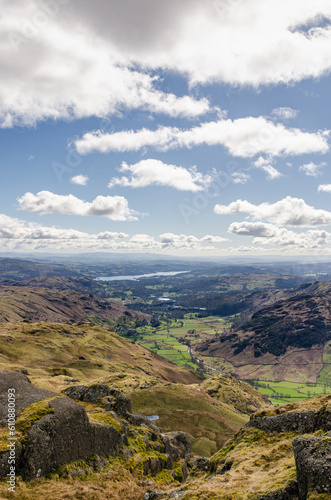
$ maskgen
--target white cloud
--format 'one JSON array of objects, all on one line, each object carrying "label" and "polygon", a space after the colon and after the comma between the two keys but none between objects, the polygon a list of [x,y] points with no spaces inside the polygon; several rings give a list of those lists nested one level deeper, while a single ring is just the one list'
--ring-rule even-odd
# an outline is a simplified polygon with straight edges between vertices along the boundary
[{"label": "white cloud", "polygon": [[152,185],[167,186],[174,188],[178,190],[196,192],[205,189],[212,181],[211,175],[204,175],[198,172],[195,166],[188,169],[178,166],[166,164],[159,160],[151,159],[147,159],[139,162],[133,165],[129,165],[124,162],[118,170],[122,173],[126,173],[130,174],[130,178],[123,176],[119,178],[113,177],[107,186],[111,188],[117,185],[135,188],[140,188]]},{"label": "white cloud", "polygon": [[254,237],[253,244],[258,245],[260,244],[265,245],[288,246],[299,248],[312,249],[324,246],[330,238],[331,234],[323,230],[309,230],[305,232],[298,233],[284,228],[280,228],[272,224],[257,222],[259,223],[242,222],[240,223],[232,223],[229,228],[229,232],[235,234]]},{"label": "white cloud", "polygon": [[71,251],[87,250],[94,251],[155,252],[202,252],[216,250],[211,244],[218,244],[227,240],[219,236],[207,235],[201,238],[190,235],[167,233],[156,237],[146,234],[135,234],[131,236],[122,232],[107,231],[98,233],[88,233],[71,229],[65,229],[45,226],[10,217],[4,214],[0,214],[0,248],[14,250]]},{"label": "white cloud", "polygon": [[70,182],[77,185],[86,186],[89,180],[88,176],[84,175],[79,175],[72,177],[70,180]]},{"label": "white cloud", "polygon": [[106,153],[111,152],[137,151],[146,147],[152,147],[164,151],[179,148],[189,148],[205,144],[210,146],[217,145],[222,145],[234,156],[248,158],[264,153],[272,157],[298,155],[310,153],[326,153],[329,149],[327,138],[330,131],[320,131],[313,133],[304,132],[296,128],[287,129],[282,123],[275,124],[261,116],[259,117],[248,117],[234,120],[224,119],[214,122],[207,122],[193,128],[185,130],[174,127],[159,127],[155,130],[143,129],[135,131],[130,130],[113,133],[103,133],[101,130],[87,133],[82,138],[75,140],[75,146],[79,154],[83,155],[94,152]]},{"label": "white cloud", "polygon": [[102,216],[116,221],[137,220],[137,213],[129,208],[128,202],[124,197],[118,196],[98,196],[91,202],[87,202],[72,195],[58,195],[48,191],[41,191],[35,195],[31,193],[25,193],[18,201],[20,210],[32,212],[40,214],[48,214],[52,213],[85,216]]},{"label": "white cloud", "polygon": [[[46,15],[47,1],[32,0],[28,2],[7,2],[2,7],[2,34],[0,42],[0,57],[2,72],[0,86],[0,123],[2,127],[11,127],[15,125],[33,125],[40,120],[80,118],[92,116],[104,117],[118,112],[125,108],[130,109],[144,109],[149,112],[166,114],[171,116],[196,117],[209,111],[209,102],[205,99],[196,99],[187,95],[178,96],[160,91],[157,77],[152,77],[143,69],[133,68],[135,62],[115,46],[115,41],[110,40],[111,31],[102,35],[94,29],[92,21],[93,13],[101,16],[102,5],[87,8],[92,10],[85,19],[79,18],[79,11],[83,9],[81,2],[71,0],[69,5],[61,5],[61,1],[52,3],[60,9],[59,15]],[[38,20],[42,15],[44,19],[43,27]],[[113,18],[112,11],[107,21]]]},{"label": "white cloud", "polygon": [[[297,82],[309,77],[318,78],[331,70],[330,53],[331,28],[323,19],[331,19],[330,0],[279,0],[275,2],[263,0],[237,0],[235,8],[230,2],[193,0],[169,0],[165,2],[126,0],[116,2],[77,0],[48,2],[36,0],[10,2],[6,0],[2,2],[2,34],[0,42],[1,77],[0,88],[0,117],[2,126],[33,125],[40,120],[78,118],[109,115],[125,109],[144,109],[148,112],[190,117],[199,116],[211,109],[207,100],[161,92],[158,78],[147,72],[174,71],[188,78],[191,84],[220,81],[236,85],[253,85]],[[312,29],[305,29],[306,23],[311,23]]]},{"label": "white cloud", "polygon": [[295,110],[289,107],[281,107],[273,109],[271,114],[277,118],[283,119],[287,120],[295,118],[298,114],[298,110]]},{"label": "white cloud", "polygon": [[331,192],[331,184],[322,184],[324,185],[319,185],[318,188],[318,192],[327,192],[327,193]]},{"label": "white cloud", "polygon": [[325,162],[318,164],[313,163],[315,162],[311,162],[307,164],[305,164],[299,167],[299,171],[305,172],[304,173],[308,176],[318,176],[321,172],[321,171],[326,165],[326,163]]},{"label": "white cloud", "polygon": [[[132,61],[148,68],[161,68],[177,71],[188,76],[192,83],[220,81],[235,84],[258,86],[262,84],[287,83],[298,81],[308,77],[317,77],[329,71],[331,66],[329,52],[331,33],[330,27],[323,21],[323,17],[330,19],[331,9],[329,0],[280,0],[276,2],[269,0],[238,0],[234,3],[220,0],[205,2],[201,0],[188,0],[161,2],[144,0],[138,3],[133,0],[124,0],[119,4],[97,0],[92,4],[87,0],[71,0],[67,8],[77,24],[87,26],[103,40],[107,39],[108,44],[117,52],[124,54]],[[304,28],[307,22],[313,27],[308,30]]]},{"label": "white cloud", "polygon": [[306,204],[304,200],[287,196],[287,197],[273,204],[267,203],[263,203],[259,205],[255,205],[245,200],[238,200],[229,204],[228,206],[218,204],[214,208],[214,212],[219,215],[232,214],[247,214],[252,216],[257,219],[267,219],[280,226],[315,226],[331,224],[331,212],[315,208]]},{"label": "white cloud", "polygon": [[266,159],[260,156],[257,160],[253,163],[255,167],[261,169],[266,172],[268,181],[269,180],[273,180],[283,176],[284,175],[271,165],[270,159]]},{"label": "white cloud", "polygon": [[0,239],[29,239],[34,240],[45,239],[47,240],[52,239],[56,240],[63,239],[65,240],[78,239],[84,236],[84,233],[71,229],[61,229],[53,227],[47,227],[32,223],[27,223],[19,219],[10,217],[4,214],[0,214]]},{"label": "white cloud", "polygon": [[251,177],[247,174],[243,172],[234,172],[236,173],[232,173],[233,183],[236,184],[245,184],[250,178]]},{"label": "white cloud", "polygon": [[186,235],[182,234],[178,235],[171,233],[165,233],[160,235],[160,240],[163,248],[169,248],[184,249],[188,248],[195,249],[202,249],[200,248],[208,249],[212,249],[215,247],[201,247],[201,243],[220,243],[226,241],[226,238],[218,237],[220,236],[206,235],[205,237],[201,238],[191,235]]},{"label": "white cloud", "polygon": [[229,228],[229,232],[240,235],[259,237],[272,237],[276,235],[279,228],[274,225],[269,223],[257,222],[249,222],[243,221],[245,222],[235,222],[231,224]]}]

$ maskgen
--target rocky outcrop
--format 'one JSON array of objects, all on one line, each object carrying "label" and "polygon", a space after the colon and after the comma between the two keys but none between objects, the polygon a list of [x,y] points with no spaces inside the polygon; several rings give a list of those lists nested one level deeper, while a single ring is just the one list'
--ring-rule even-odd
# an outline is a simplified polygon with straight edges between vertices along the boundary
[{"label": "rocky outcrop", "polygon": [[[176,462],[184,459],[190,451],[190,440],[184,432],[161,434],[156,426],[146,427],[146,418],[142,417],[141,423],[129,424],[131,404],[129,399],[105,385],[79,386],[65,391],[77,399],[96,404],[95,409],[90,413],[91,420],[82,405],[70,398],[34,387],[26,376],[20,373],[0,372],[0,385],[3,405],[0,414],[3,425],[7,426],[7,396],[9,388],[15,388],[17,395],[17,424],[16,431],[19,438],[15,446],[16,462],[16,474],[20,474],[24,480],[30,480],[44,475],[53,471],[61,464],[87,459],[92,456],[105,457],[122,455],[132,466],[132,470],[140,467],[142,473],[155,475],[164,469],[171,470]],[[6,440],[0,443],[0,477],[5,477],[8,472],[8,462],[9,452]],[[129,419],[123,419],[124,414]],[[113,408],[109,412],[106,408]],[[114,412],[115,407],[119,412]]]},{"label": "rocky outcrop", "polygon": [[25,374],[16,372],[6,371],[0,371],[0,425],[4,425],[6,423],[6,419],[8,412],[8,408],[7,404],[8,398],[8,389],[14,389],[16,413],[17,414],[24,408],[34,403],[56,395],[55,393],[38,388],[32,385],[29,379]]},{"label": "rocky outcrop", "polygon": [[297,482],[294,482],[286,488],[283,489],[276,492],[267,494],[260,497],[259,498],[258,500],[298,500],[298,486]]},{"label": "rocky outcrop", "polygon": [[108,385],[102,384],[95,384],[90,386],[80,385],[71,387],[63,391],[64,394],[70,398],[75,400],[93,403],[97,404],[102,402],[104,408],[108,411],[113,411],[120,415],[124,416],[132,412],[131,402],[129,398],[121,394],[118,390],[110,388]]},{"label": "rocky outcrop", "polygon": [[313,492],[321,494],[331,494],[331,431],[319,437],[308,437],[302,436],[294,439],[293,444],[295,458],[297,471],[297,476],[299,495],[299,500],[306,500],[309,494]]},{"label": "rocky outcrop", "polygon": [[322,430],[326,432],[331,430],[331,410],[322,407],[319,411],[309,410],[311,411],[295,412],[296,411],[284,413],[280,415],[267,416],[259,414],[253,416],[250,421],[245,425],[248,427],[254,427],[266,432],[272,432],[276,433],[287,432],[294,432],[302,434],[307,433],[312,433],[318,430]]}]

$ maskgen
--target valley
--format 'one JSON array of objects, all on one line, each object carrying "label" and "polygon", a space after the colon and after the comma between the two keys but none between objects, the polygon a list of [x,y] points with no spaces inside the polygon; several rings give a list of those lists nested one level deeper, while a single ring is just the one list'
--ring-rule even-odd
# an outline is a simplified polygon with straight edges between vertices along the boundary
[{"label": "valley", "polygon": [[[19,266],[2,261],[0,269],[0,383],[17,384],[19,409],[18,429],[21,475],[17,486],[22,498],[42,500],[50,487],[54,498],[61,498],[60,489],[75,498],[119,498],[134,491],[137,499],[147,498],[148,491],[158,491],[158,498],[235,499],[264,500],[263,493],[289,492],[298,498],[296,476],[300,482],[301,469],[295,466],[292,441],[304,434],[328,447],[324,432],[329,430],[329,404],[331,389],[331,339],[330,334],[331,270],[324,265],[314,274],[289,274],[286,265],[227,266],[195,262],[190,264],[177,262],[100,264],[73,262],[20,262]],[[67,454],[63,452],[63,444],[53,437],[69,426],[72,417],[75,421],[70,430],[73,436],[79,420],[78,447],[73,446]],[[30,432],[43,436],[53,449],[51,464],[43,454],[43,441],[30,440]],[[0,474],[6,461],[5,428],[0,426]],[[106,441],[96,436],[111,435],[112,454],[103,460]],[[280,429],[270,436],[268,431],[280,418]],[[0,496],[10,499],[1,480]],[[45,470],[41,479],[36,467]],[[100,276],[111,276],[110,280],[100,280]]]}]

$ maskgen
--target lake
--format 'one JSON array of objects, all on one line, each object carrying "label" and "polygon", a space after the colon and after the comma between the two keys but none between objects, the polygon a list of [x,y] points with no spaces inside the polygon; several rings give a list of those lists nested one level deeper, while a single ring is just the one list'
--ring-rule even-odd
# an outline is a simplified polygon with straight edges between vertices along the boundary
[{"label": "lake", "polygon": [[159,272],[147,274],[129,276],[131,275],[125,276],[121,276],[101,277],[95,278],[95,281],[122,281],[127,280],[136,281],[142,278],[146,278],[162,276],[174,276],[180,274],[187,273],[190,271],[179,271],[175,272]]}]

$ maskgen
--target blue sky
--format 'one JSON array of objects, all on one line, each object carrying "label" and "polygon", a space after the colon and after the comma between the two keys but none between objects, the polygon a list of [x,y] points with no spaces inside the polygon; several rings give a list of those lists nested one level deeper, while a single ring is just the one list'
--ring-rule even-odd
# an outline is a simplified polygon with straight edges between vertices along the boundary
[{"label": "blue sky", "polygon": [[189,0],[163,2],[153,0],[116,2],[77,0],[5,1],[2,8],[0,51],[2,66],[0,88],[1,193],[0,204],[0,251],[27,252],[147,252],[174,255],[232,256],[237,255],[329,255],[331,241],[330,110],[331,28],[331,6],[328,0],[292,0],[290,4],[284,0]]}]

